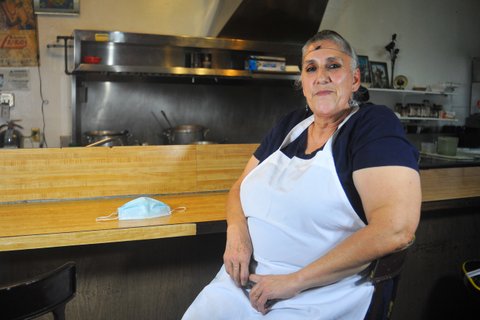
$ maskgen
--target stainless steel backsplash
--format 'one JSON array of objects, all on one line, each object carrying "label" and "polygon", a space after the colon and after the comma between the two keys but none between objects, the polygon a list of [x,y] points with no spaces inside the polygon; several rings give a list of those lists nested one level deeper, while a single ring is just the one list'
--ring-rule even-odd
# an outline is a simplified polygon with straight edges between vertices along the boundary
[{"label": "stainless steel backsplash", "polygon": [[[92,130],[127,130],[131,133],[130,144],[168,144],[162,133],[169,126],[160,112],[164,110],[173,126],[185,124],[199,124],[209,129],[206,139],[221,143],[258,143],[280,117],[291,110],[305,105],[301,90],[295,89],[292,81],[260,81],[219,79],[217,84],[214,79],[193,79],[179,79],[178,83],[173,83],[171,78],[169,81],[89,81],[81,83],[85,95],[80,99],[85,101],[80,104],[80,120],[76,127],[82,134],[82,143],[84,143],[83,133]],[[157,121],[152,113],[158,117]]]}]

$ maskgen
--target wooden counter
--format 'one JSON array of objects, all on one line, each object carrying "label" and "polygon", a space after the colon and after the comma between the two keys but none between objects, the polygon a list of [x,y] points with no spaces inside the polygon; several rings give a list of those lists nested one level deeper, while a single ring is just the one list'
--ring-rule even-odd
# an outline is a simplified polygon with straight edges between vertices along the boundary
[{"label": "wooden counter", "polygon": [[[197,235],[212,232],[225,232],[225,209],[227,189],[240,174],[256,145],[218,145],[212,146],[135,147],[86,149],[79,148],[60,150],[36,150],[17,153],[0,153],[1,170],[0,185],[6,195],[0,202],[0,251],[7,251],[117,242]],[[421,170],[423,201],[422,210],[426,208],[452,207],[480,200],[480,167],[454,168]],[[128,201],[142,194],[160,194],[153,197],[165,202],[172,208],[187,206],[187,212],[175,212],[170,216],[145,220],[96,222],[95,218],[109,214]],[[88,196],[93,198],[72,200],[75,195]],[[134,196],[124,196],[134,190]],[[50,199],[51,194],[56,195],[57,199]]]},{"label": "wooden counter", "polygon": [[199,226],[213,222],[220,226],[220,230],[224,232],[226,193],[212,193],[199,194],[153,197],[167,204],[173,209],[179,207],[187,207],[186,211],[177,211],[168,216],[141,220],[105,221],[97,222],[95,218],[115,212],[117,208],[134,198],[123,198],[32,203],[0,205],[0,251],[5,251],[93,244],[164,238],[195,235],[209,232],[208,228],[201,229]]}]

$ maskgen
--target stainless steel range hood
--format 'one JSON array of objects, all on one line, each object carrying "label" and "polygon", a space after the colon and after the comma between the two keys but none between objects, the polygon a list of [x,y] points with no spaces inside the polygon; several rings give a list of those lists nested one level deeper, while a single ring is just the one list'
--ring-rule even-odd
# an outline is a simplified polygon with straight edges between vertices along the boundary
[{"label": "stainless steel range hood", "polygon": [[226,23],[216,37],[223,38],[229,38],[260,41],[292,43],[302,44],[318,31],[322,19],[328,2],[328,0],[243,0]]}]

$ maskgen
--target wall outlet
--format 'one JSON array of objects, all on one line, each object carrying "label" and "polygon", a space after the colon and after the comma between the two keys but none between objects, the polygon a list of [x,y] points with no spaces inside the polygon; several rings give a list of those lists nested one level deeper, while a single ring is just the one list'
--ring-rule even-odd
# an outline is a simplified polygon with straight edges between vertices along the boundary
[{"label": "wall outlet", "polygon": [[0,105],[2,106],[6,106],[10,107],[10,108],[14,106],[14,94],[12,93],[1,92],[0,95]]}]

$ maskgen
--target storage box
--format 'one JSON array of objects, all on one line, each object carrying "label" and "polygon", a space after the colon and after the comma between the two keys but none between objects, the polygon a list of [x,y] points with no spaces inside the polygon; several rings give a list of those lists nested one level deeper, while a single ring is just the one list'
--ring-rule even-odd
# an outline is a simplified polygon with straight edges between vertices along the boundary
[{"label": "storage box", "polygon": [[272,71],[283,72],[285,71],[286,59],[282,57],[261,56],[251,55],[245,63],[245,69],[252,71]]}]

